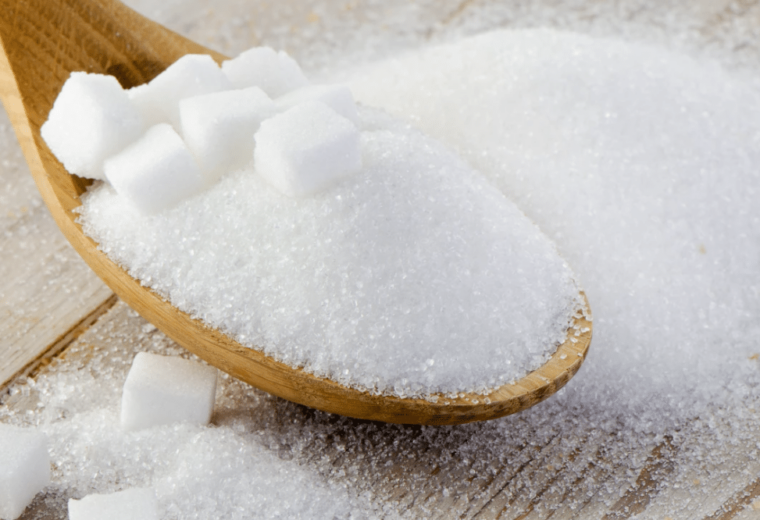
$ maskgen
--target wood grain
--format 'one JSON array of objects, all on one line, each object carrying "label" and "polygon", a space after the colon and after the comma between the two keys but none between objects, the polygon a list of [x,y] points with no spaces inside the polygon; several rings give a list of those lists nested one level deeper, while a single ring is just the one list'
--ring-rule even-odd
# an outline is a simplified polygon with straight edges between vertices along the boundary
[{"label": "wood grain", "polygon": [[145,83],[183,54],[204,52],[221,61],[223,56],[186,39],[146,19],[117,2],[110,0],[31,0],[25,3],[2,0],[0,6],[7,15],[0,19],[0,37],[4,51],[0,55],[0,92],[37,186],[59,227],[83,259],[123,300],[180,344],[215,366],[265,391],[314,408],[352,417],[398,423],[442,425],[492,419],[523,410],[547,398],[565,385],[581,366],[591,340],[591,322],[582,317],[576,319],[573,328],[585,332],[575,337],[570,336],[544,366],[515,383],[503,386],[486,395],[462,394],[453,400],[439,396],[438,402],[373,395],[340,385],[275,361],[256,350],[247,348],[180,311],[132,278],[97,249],[97,245],[81,231],[74,211],[80,204],[79,196],[88,186],[84,180],[68,174],[47,148],[39,131],[63,83],[74,70],[114,74],[125,87]]},{"label": "wood grain", "polygon": [[18,372],[35,363],[40,356],[50,354],[51,349],[62,347],[69,341],[71,331],[88,318],[112,293],[70,247],[45,208],[25,167],[21,167],[21,159],[16,140],[10,132],[5,114],[0,111],[0,365],[0,389]]}]

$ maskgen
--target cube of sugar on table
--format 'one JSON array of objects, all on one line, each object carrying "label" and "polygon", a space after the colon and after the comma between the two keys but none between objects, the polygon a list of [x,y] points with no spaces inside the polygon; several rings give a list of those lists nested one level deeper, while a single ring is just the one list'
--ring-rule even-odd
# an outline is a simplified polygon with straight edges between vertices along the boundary
[{"label": "cube of sugar on table", "polygon": [[134,488],[110,494],[97,494],[89,495],[80,500],[69,499],[68,506],[69,520],[158,520],[158,503],[153,489],[147,488]]},{"label": "cube of sugar on table", "polygon": [[50,149],[69,172],[83,177],[103,179],[102,163],[107,157],[116,153],[138,138],[145,128],[139,112],[114,76],[73,72],[65,83],[50,112],[47,121],[41,126],[41,134]]},{"label": "cube of sugar on table", "polygon": [[186,144],[193,154],[204,173],[214,180],[222,173],[245,165],[253,158],[254,135],[262,121],[276,113],[275,103],[259,87],[250,87],[245,89],[220,92],[184,99],[180,103],[180,114],[182,133]]},{"label": "cube of sugar on table", "polygon": [[183,422],[198,424],[206,424],[210,421],[213,411],[215,396],[217,372],[215,368],[178,357],[169,357],[146,353],[138,353],[134,360],[123,388],[121,412],[121,425],[124,430],[136,430],[159,425]]},{"label": "cube of sugar on table", "polygon": [[169,124],[159,124],[151,128],[137,141],[105,162],[104,169],[107,178],[118,194],[128,199],[132,205],[144,214],[152,214],[171,207],[201,191],[209,185],[211,181],[204,177],[193,156],[181,138]]},{"label": "cube of sugar on table", "polygon": [[254,86],[258,86],[271,97],[275,98],[295,89],[308,85],[308,81],[295,60],[282,51],[277,52],[268,47],[257,47],[241,53],[238,57],[222,62],[222,70],[234,87],[239,89]]},{"label": "cube of sugar on table", "polygon": [[321,102],[311,101],[296,106],[263,122],[255,137],[256,145],[254,152],[254,170],[265,180],[281,192],[292,197],[300,197],[317,193],[344,178],[360,171],[362,166],[359,132],[354,124]]},{"label": "cube of sugar on table", "polygon": [[186,98],[230,89],[232,86],[215,61],[209,55],[185,55],[171,65],[147,84],[136,87],[128,91],[129,97],[139,110],[148,127],[159,123],[171,123],[178,131],[180,127],[179,110],[179,102]]},{"label": "cube of sugar on table", "polygon": [[336,112],[356,124],[358,124],[358,115],[355,101],[351,91],[348,86],[337,84],[329,84],[327,85],[309,85],[290,92],[276,99],[275,102],[279,110],[286,110],[298,104],[308,101],[320,101],[326,104]]},{"label": "cube of sugar on table", "polygon": [[20,516],[38,493],[50,483],[50,462],[47,444],[47,439],[45,435],[32,429],[22,428],[0,423],[0,519],[7,520],[14,520]]}]

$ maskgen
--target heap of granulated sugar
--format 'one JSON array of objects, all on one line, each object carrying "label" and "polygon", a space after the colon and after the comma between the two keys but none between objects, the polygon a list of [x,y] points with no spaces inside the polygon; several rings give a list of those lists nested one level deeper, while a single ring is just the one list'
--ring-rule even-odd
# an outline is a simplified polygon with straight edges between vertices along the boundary
[{"label": "heap of granulated sugar", "polygon": [[305,198],[290,198],[267,184],[255,170],[245,169],[229,174],[203,194],[152,216],[141,215],[104,183],[84,196],[81,218],[85,230],[108,255],[176,306],[241,342],[286,363],[354,387],[403,396],[417,396],[440,392],[483,391],[520,377],[544,363],[565,336],[571,316],[578,308],[578,290],[568,267],[536,226],[480,175],[441,144],[377,111],[360,110],[362,171],[319,193]]},{"label": "heap of granulated sugar", "polygon": [[596,327],[593,347],[583,378],[569,390],[596,410],[607,410],[633,423],[636,430],[660,429],[672,421],[696,416],[705,406],[739,400],[752,391],[754,378],[741,368],[760,342],[760,94],[713,64],[701,62],[657,48],[549,30],[496,31],[377,64],[359,74],[351,85],[357,100],[388,109],[450,145],[488,177],[558,244],[558,249],[578,273],[594,310]]}]

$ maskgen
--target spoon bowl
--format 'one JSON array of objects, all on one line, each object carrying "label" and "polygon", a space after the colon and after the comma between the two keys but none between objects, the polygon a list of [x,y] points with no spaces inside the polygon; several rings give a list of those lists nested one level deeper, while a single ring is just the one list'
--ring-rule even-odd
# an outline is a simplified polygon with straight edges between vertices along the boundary
[{"label": "spoon bowl", "polygon": [[185,38],[143,17],[115,0],[0,0],[0,96],[11,121],[36,184],[58,226],[78,253],[121,299],[179,344],[216,367],[260,389],[292,401],[325,411],[356,418],[396,423],[437,425],[462,423],[491,419],[521,411],[547,398],[565,385],[581,366],[590,344],[592,325],[586,317],[577,317],[564,342],[543,366],[514,383],[495,388],[487,395],[462,393],[456,398],[440,397],[435,401],[372,394],[338,384],[276,361],[257,350],[246,347],[179,310],[136,280],[98,249],[98,245],[83,232],[75,211],[91,181],[69,174],[53,155],[40,135],[40,130],[63,84],[74,70],[114,75],[126,89],[149,81],[184,54],[208,54],[221,63],[226,57]]}]

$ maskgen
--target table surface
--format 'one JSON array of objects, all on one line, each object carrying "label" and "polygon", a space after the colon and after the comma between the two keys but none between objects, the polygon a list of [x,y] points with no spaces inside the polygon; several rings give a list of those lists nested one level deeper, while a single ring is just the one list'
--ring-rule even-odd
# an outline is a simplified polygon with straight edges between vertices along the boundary
[{"label": "table surface", "polygon": [[[311,456],[330,459],[326,467],[350,469],[360,488],[372,490],[376,500],[409,518],[669,518],[760,519],[760,461],[747,458],[748,447],[760,442],[760,431],[752,438],[731,438],[731,418],[711,428],[711,435],[726,435],[719,455],[697,469],[688,459],[706,438],[696,431],[674,431],[662,436],[642,435],[635,450],[622,427],[579,424],[546,429],[529,412],[491,423],[437,430],[435,442],[429,429],[368,423],[332,417],[272,398],[267,407],[300,414],[330,431],[329,440],[316,441]],[[34,407],[34,398],[10,391],[26,377],[48,372],[74,360],[87,365],[87,351],[95,351],[119,338],[136,338],[124,348],[139,350],[147,325],[112,294],[78,257],[58,231],[34,187],[6,117],[0,113],[0,337],[0,406],[18,413]],[[352,2],[324,2],[320,12],[297,9],[285,1],[275,14],[262,2],[248,1],[246,17],[237,16],[241,2],[194,2],[193,9],[204,8],[203,15],[188,16],[187,3],[174,1],[151,14],[174,29],[229,54],[258,43],[285,46],[298,58],[310,60],[315,70],[327,74],[341,38],[355,38],[345,17],[358,16]],[[546,0],[537,4],[557,7],[556,16],[550,18],[532,4],[516,2],[498,11],[507,14],[493,24],[509,26],[544,24],[602,33],[616,30],[649,41],[666,41],[671,36],[657,30],[657,16],[675,13],[684,20],[680,43],[707,53],[737,46],[731,57],[737,67],[760,56],[756,27],[760,27],[760,2],[699,1],[683,7],[667,2],[640,15],[638,2],[586,2],[595,19],[609,17],[605,27],[590,21],[584,7],[566,11]],[[467,14],[495,2],[449,0],[435,3],[397,1],[363,6],[363,16],[387,21],[365,38],[388,42],[387,48],[402,48],[467,30]],[[37,500],[21,518],[66,518],[61,500]],[[489,437],[505,444],[477,452],[468,449],[469,437]],[[412,17],[408,31],[394,31],[388,23]],[[748,32],[748,45],[735,45],[737,30]],[[273,437],[290,427],[273,423],[266,426]],[[330,32],[332,47],[318,38],[321,32]],[[511,431],[508,442],[504,440],[504,429]],[[309,455],[303,455],[303,464],[310,465]],[[351,438],[349,450],[340,448]],[[147,9],[136,0],[131,4]]]}]

